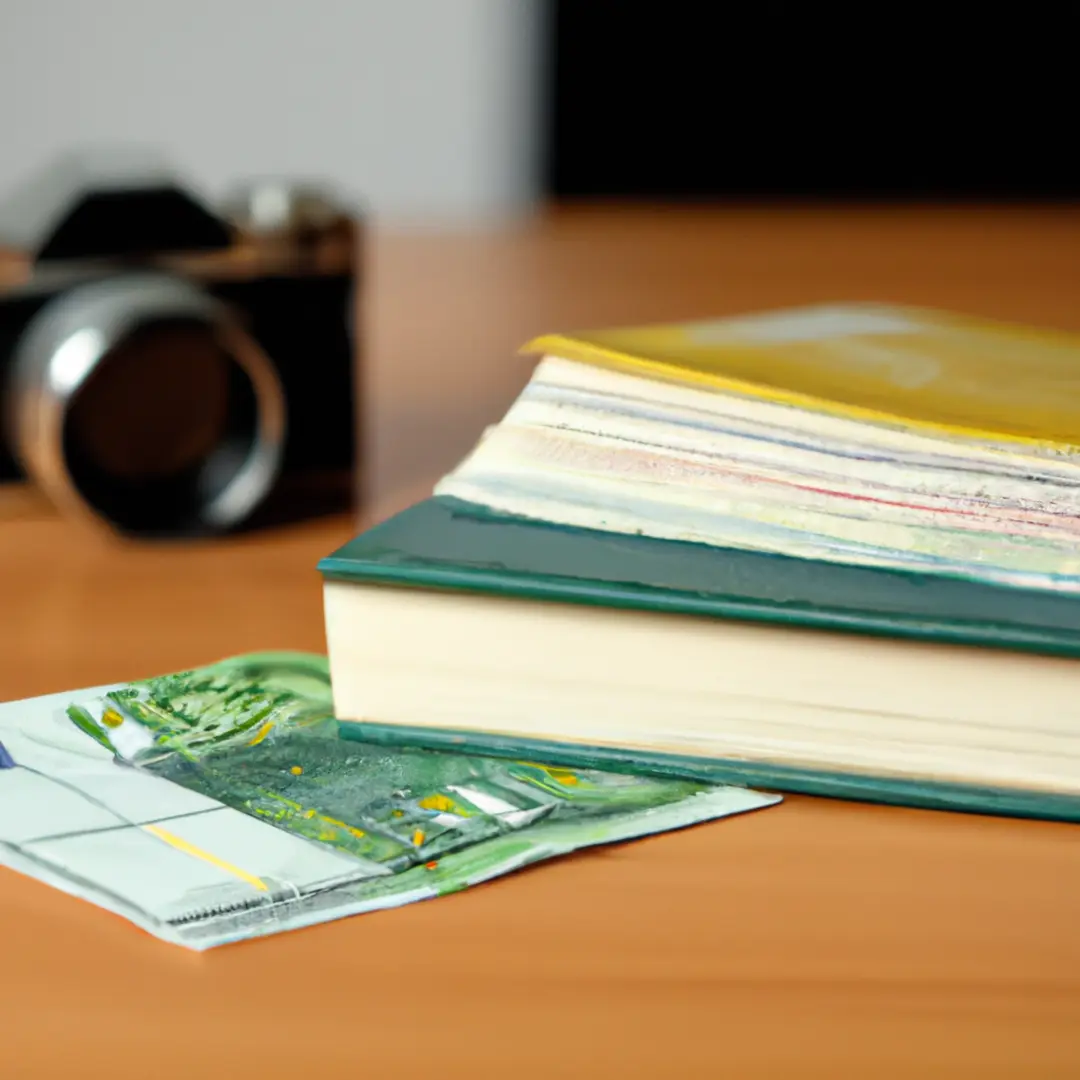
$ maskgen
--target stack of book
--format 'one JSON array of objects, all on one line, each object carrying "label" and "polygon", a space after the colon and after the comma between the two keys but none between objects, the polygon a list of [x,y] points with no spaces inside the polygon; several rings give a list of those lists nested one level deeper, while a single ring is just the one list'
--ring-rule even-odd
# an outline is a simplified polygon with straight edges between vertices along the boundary
[{"label": "stack of book", "polygon": [[811,793],[1046,817],[1080,818],[1080,370],[1080,341],[1070,336],[903,308],[856,305],[791,310],[715,321],[540,338],[526,346],[542,359],[515,405],[427,500],[357,538],[321,562],[336,714],[375,738],[662,772]]}]

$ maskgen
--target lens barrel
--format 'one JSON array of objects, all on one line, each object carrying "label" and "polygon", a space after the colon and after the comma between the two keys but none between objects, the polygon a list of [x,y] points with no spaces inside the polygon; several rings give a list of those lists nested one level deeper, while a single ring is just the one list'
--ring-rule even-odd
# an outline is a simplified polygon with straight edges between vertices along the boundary
[{"label": "lens barrel", "polygon": [[225,307],[188,281],[159,274],[132,274],[101,279],[69,289],[50,300],[26,326],[16,346],[5,402],[10,440],[27,473],[61,508],[90,515],[124,534],[165,536],[224,532],[236,528],[258,507],[278,479],[285,441],[286,413],[284,394],[273,364]]}]

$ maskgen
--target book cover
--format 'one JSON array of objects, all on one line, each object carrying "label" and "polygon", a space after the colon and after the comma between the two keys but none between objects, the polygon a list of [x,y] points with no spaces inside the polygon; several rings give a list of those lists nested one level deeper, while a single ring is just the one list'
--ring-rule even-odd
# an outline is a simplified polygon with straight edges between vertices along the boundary
[{"label": "book cover", "polygon": [[868,422],[921,429],[941,435],[1062,450],[1080,446],[1080,336],[913,308],[857,304],[810,307],[736,318],[542,336],[526,344],[525,351],[626,370],[633,373],[697,385]]}]

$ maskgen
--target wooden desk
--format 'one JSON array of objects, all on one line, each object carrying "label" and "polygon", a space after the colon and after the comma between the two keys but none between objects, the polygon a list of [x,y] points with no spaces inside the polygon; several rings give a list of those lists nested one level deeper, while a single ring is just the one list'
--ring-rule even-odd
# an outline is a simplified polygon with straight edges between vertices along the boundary
[{"label": "wooden desk", "polygon": [[[791,798],[779,809],[565,860],[457,896],[195,956],[159,943],[109,915],[8,872],[0,872],[0,1075],[20,1080],[43,1076],[173,1077],[594,1076],[823,1076],[1074,1077],[1080,1074],[1080,830],[1071,827]],[[1060,211],[575,212],[483,234],[377,237],[369,305],[372,477],[380,513],[420,495],[511,401],[529,372],[512,350],[542,329],[712,314],[812,301],[867,298],[930,304],[1080,330],[1080,214]],[[137,548],[86,536],[30,499],[0,496],[0,699],[173,670],[250,649],[323,646],[317,559],[349,535],[356,523],[338,519],[252,538],[185,548]]]}]

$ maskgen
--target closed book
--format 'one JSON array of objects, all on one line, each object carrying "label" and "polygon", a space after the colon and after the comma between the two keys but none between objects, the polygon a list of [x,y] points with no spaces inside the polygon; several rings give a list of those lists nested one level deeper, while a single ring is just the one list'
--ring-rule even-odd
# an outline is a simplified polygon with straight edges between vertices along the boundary
[{"label": "closed book", "polygon": [[486,507],[440,497],[427,500],[362,534],[321,562],[334,704],[339,718],[363,725],[364,737],[473,749],[558,763],[644,770],[790,791],[900,804],[1080,820],[1080,603],[1067,593],[1009,588],[986,583],[563,526],[497,514]]}]

